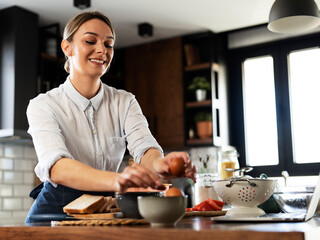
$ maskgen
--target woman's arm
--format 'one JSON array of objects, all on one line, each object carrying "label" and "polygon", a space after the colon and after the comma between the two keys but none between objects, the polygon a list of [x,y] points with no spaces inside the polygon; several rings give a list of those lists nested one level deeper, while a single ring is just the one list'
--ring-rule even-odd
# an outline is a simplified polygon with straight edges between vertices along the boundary
[{"label": "woman's arm", "polygon": [[72,188],[87,191],[115,191],[114,187],[114,183],[116,176],[117,178],[118,173],[104,171],[95,169],[80,162],[76,160],[68,158],[61,158],[51,167],[50,172],[50,178],[53,183],[63,185]]},{"label": "woman's arm", "polygon": [[150,187],[163,189],[163,185],[157,176],[150,170],[137,164],[133,164],[132,166],[125,168],[122,173],[118,173],[107,171],[98,170],[88,166],[76,160],[68,158],[61,158],[50,168],[50,178],[53,183],[63,185],[72,188],[87,191],[112,191],[123,192],[130,187]]}]

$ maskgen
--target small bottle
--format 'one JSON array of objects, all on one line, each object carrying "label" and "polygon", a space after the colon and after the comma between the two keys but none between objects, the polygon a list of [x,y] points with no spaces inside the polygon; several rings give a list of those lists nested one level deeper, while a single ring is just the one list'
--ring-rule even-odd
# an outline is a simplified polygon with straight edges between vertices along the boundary
[{"label": "small bottle", "polygon": [[230,150],[221,152],[221,161],[220,178],[223,180],[230,178],[236,177],[236,172],[230,171],[225,170],[228,169],[239,169],[238,152],[234,149]]}]

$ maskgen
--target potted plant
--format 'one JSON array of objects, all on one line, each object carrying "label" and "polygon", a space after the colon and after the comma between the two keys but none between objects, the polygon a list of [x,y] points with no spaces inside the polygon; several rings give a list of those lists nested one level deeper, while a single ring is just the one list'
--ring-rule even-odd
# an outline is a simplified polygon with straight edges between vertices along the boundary
[{"label": "potted plant", "polygon": [[193,78],[192,83],[188,86],[188,90],[195,91],[196,95],[197,102],[198,101],[202,101],[206,99],[207,90],[208,91],[212,90],[211,89],[211,85],[209,81],[208,81],[206,77],[197,76]]},{"label": "potted plant", "polygon": [[211,137],[213,132],[212,119],[212,114],[208,112],[199,112],[195,115],[194,120],[196,122],[197,134],[200,137],[198,138],[202,138],[202,139]]}]

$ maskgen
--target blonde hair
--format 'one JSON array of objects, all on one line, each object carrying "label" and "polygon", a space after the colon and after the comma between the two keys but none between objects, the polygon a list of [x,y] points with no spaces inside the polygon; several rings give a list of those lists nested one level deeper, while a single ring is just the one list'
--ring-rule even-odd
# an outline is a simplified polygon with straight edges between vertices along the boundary
[{"label": "blonde hair", "polygon": [[[63,38],[63,40],[68,40],[66,41],[72,42],[75,32],[79,29],[81,25],[88,21],[92,19],[97,19],[101,20],[107,24],[110,28],[114,38],[115,40],[115,34],[114,30],[110,21],[106,16],[101,13],[97,11],[92,11],[94,12],[83,12],[75,16],[69,20],[64,29]],[[69,73],[70,69],[70,63],[68,58],[65,54],[66,60],[66,61],[64,65],[65,70]]]}]

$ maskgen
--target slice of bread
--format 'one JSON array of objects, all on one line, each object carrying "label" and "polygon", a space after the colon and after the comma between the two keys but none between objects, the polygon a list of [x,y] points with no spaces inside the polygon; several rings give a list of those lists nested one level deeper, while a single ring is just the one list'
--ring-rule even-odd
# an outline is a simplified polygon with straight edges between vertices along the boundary
[{"label": "slice of bread", "polygon": [[105,211],[106,207],[111,203],[112,199],[112,197],[110,196],[108,197],[104,197],[104,205],[103,203],[102,207],[101,207],[96,211],[100,213],[101,213]]},{"label": "slice of bread", "polygon": [[82,196],[78,198],[66,205],[63,209],[63,211],[70,215],[70,214],[74,214],[81,213],[79,214],[88,213],[93,213],[99,209],[104,203],[104,197],[102,196],[96,196],[87,194],[83,194]]}]

